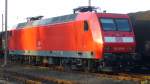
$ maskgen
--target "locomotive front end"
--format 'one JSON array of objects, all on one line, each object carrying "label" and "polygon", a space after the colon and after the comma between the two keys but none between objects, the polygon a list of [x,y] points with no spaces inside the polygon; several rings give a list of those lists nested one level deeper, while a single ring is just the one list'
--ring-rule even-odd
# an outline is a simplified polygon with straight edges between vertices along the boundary
[{"label": "locomotive front end", "polygon": [[104,46],[103,49],[103,66],[112,66],[118,69],[118,67],[122,69],[131,65],[134,64],[134,60],[136,59],[135,54],[135,48],[136,44],[135,42],[133,29],[128,16],[124,14],[107,14],[103,13],[105,14],[99,14],[99,20],[103,37]]}]

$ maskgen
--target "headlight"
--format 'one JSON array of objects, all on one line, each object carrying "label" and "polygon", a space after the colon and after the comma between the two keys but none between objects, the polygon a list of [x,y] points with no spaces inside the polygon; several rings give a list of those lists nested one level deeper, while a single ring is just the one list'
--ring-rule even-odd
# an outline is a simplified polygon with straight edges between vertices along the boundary
[{"label": "headlight", "polygon": [[103,49],[106,51],[109,51],[113,49],[111,48],[113,47],[107,46]]},{"label": "headlight", "polygon": [[135,51],[135,47],[129,47],[128,50],[131,51]]}]

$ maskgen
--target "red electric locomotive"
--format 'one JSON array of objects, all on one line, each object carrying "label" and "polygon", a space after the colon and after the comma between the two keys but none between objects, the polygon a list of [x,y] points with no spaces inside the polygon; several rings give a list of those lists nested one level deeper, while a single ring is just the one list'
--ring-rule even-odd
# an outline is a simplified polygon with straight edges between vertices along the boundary
[{"label": "red electric locomotive", "polygon": [[10,31],[9,34],[9,54],[16,59],[18,59],[22,61],[23,62],[28,63],[41,64],[42,62],[47,65],[63,65],[68,66],[73,69],[93,69],[98,70],[111,69],[116,69],[125,67],[129,65],[133,62],[135,49],[135,45],[134,34],[129,18],[126,14],[101,13],[97,13],[95,7],[88,6],[86,7],[82,7],[75,9],[74,10],[74,14],[56,17],[44,19],[41,19],[41,15],[40,17],[33,17],[28,19],[28,22],[23,23],[19,23],[16,28],[16,29]]}]

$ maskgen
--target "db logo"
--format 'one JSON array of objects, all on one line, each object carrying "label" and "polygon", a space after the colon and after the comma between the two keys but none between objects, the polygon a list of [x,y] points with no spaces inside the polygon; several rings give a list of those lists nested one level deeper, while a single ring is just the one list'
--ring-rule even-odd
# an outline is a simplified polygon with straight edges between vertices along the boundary
[{"label": "db logo", "polygon": [[123,41],[122,37],[116,37],[116,42],[123,42]]}]

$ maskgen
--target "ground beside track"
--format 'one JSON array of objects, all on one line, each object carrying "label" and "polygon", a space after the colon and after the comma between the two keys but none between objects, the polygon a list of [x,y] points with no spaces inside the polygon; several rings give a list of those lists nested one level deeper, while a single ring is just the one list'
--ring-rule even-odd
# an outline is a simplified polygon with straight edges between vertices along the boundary
[{"label": "ground beside track", "polygon": [[0,84],[23,84],[21,81],[19,82],[20,81],[10,80],[9,78],[9,81],[7,77],[4,77],[4,73],[2,71],[2,67],[0,67]]},{"label": "ground beside track", "polygon": [[[71,84],[150,84],[149,80],[145,80],[131,79],[126,77],[120,76],[121,77],[117,76],[110,76],[100,75],[100,74],[96,76],[95,75],[85,74],[76,73],[66,72],[55,71],[48,69],[50,68],[38,67],[25,66],[15,65],[10,65],[6,67],[4,72],[3,72],[4,74],[9,73],[9,74],[13,73],[22,74],[26,75],[28,78],[29,79],[35,78],[38,77],[41,82],[41,83],[46,84],[50,84],[46,81],[49,80],[55,83],[56,84],[68,84],[66,83]],[[149,77],[148,75],[147,77]],[[117,78],[118,77],[120,78]]]}]

